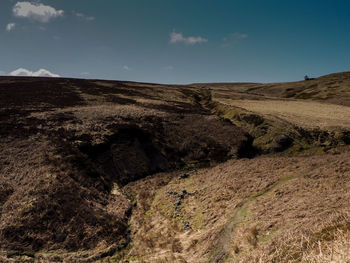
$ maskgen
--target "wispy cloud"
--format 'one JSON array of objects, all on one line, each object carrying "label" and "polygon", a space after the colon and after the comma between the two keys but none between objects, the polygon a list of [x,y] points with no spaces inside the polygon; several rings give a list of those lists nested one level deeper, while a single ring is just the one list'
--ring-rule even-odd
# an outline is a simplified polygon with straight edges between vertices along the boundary
[{"label": "wispy cloud", "polygon": [[199,43],[204,43],[208,42],[208,39],[204,38],[199,36],[195,37],[194,36],[184,37],[182,33],[176,33],[175,31],[170,34],[170,43],[174,44],[177,43],[182,43],[190,45],[201,44]]},{"label": "wispy cloud", "polygon": [[6,31],[10,32],[11,31],[16,27],[16,23],[9,23],[8,25],[7,23],[6,30]]},{"label": "wispy cloud", "polygon": [[73,14],[77,17],[84,20],[88,21],[92,21],[96,19],[95,18],[94,16],[89,16],[82,13],[76,12],[73,11]]},{"label": "wispy cloud", "polygon": [[24,18],[43,23],[48,23],[51,19],[63,16],[64,12],[63,10],[58,10],[50,6],[39,3],[31,2],[17,2],[13,8],[13,15],[16,17],[20,18]]},{"label": "wispy cloud", "polygon": [[45,69],[39,69],[39,70],[34,72],[23,68],[19,68],[9,73],[10,76],[24,76],[41,77],[60,77],[60,75],[52,73],[49,71]]},{"label": "wispy cloud", "polygon": [[81,72],[80,75],[85,76],[87,76],[91,74],[88,72]]},{"label": "wispy cloud", "polygon": [[1,70],[0,71],[0,75],[6,75],[6,72]]},{"label": "wispy cloud", "polygon": [[243,33],[236,32],[232,34],[234,38],[239,39],[244,39],[248,38],[248,35]]},{"label": "wispy cloud", "polygon": [[225,37],[223,38],[223,42],[221,46],[221,47],[225,48],[226,47],[234,46],[236,44],[240,41],[248,38],[248,34],[236,32],[235,33],[231,33]]},{"label": "wispy cloud", "polygon": [[132,70],[131,69],[129,66],[125,65],[121,68],[123,68],[123,70],[128,71]]},{"label": "wispy cloud", "polygon": [[169,70],[169,71],[174,69],[175,68],[171,65],[164,67],[164,69]]}]

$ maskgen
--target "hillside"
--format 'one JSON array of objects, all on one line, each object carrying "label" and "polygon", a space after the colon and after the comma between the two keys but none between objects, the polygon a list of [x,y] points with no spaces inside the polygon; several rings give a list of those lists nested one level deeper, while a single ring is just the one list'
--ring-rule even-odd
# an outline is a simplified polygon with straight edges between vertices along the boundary
[{"label": "hillside", "polygon": [[114,81],[55,78],[0,77],[0,210],[0,262],[298,262],[343,262],[350,257],[348,244],[350,215],[347,202],[349,198],[350,142],[350,73],[338,73],[307,81],[269,84],[235,83],[172,85]]},{"label": "hillside", "polygon": [[350,84],[350,72],[345,72],[341,73],[338,73],[327,75],[317,78],[311,79],[307,81],[288,82],[260,84],[261,83],[210,83],[192,84],[191,86],[210,88],[213,92],[215,97],[222,98],[227,98],[227,96],[233,100],[233,93],[236,99],[247,99],[251,98],[258,99],[268,99],[283,98],[318,101],[331,103],[346,106],[350,106],[350,92],[348,88]]}]

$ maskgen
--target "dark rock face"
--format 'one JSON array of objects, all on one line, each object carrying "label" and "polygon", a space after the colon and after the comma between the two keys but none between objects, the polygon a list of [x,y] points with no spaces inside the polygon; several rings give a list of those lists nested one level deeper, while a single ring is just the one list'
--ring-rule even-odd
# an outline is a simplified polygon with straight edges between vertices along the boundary
[{"label": "dark rock face", "polygon": [[349,145],[350,143],[350,132],[346,131],[344,131],[343,133],[342,131],[341,140],[347,145]]},{"label": "dark rock face", "polygon": [[271,146],[271,150],[274,152],[281,152],[287,149],[292,145],[293,141],[293,139],[286,135],[280,135],[276,137],[275,138]]},{"label": "dark rock face", "polygon": [[255,114],[241,114],[237,116],[238,120],[243,121],[244,121],[255,126],[255,127],[260,125],[260,124],[264,123],[264,118],[262,116]]},{"label": "dark rock face", "polygon": [[105,143],[93,146],[84,143],[79,149],[87,155],[106,180],[116,182],[122,186],[130,182],[158,172],[175,169],[182,166],[191,165],[195,165],[206,166],[232,158],[246,157],[251,154],[253,138],[238,127],[212,116],[192,115],[187,116],[175,116],[168,119],[141,119],[136,126],[135,122],[115,128],[119,130],[113,135],[106,139]]},{"label": "dark rock face", "polygon": [[247,133],[240,128],[227,121],[222,120],[215,116],[194,114],[185,116],[182,118],[176,117],[164,122],[163,127],[164,140],[168,148],[172,149],[171,159],[181,159],[179,160],[185,163],[202,162],[212,163],[225,161],[230,158],[235,158],[246,157],[251,154],[253,138]]},{"label": "dark rock face", "polygon": [[90,157],[94,162],[97,168],[103,175],[107,179],[118,182],[120,185],[124,185],[131,181],[133,181],[148,175],[168,169],[169,165],[168,161],[154,145],[150,135],[141,129],[134,127],[130,127],[121,130],[113,136],[104,144],[93,147],[83,149]]}]

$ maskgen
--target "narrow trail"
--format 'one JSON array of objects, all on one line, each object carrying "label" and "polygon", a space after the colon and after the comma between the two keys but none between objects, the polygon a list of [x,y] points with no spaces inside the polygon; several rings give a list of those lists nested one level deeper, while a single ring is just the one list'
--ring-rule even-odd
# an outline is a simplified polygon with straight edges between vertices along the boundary
[{"label": "narrow trail", "polygon": [[[315,168],[312,168],[302,174],[298,175],[293,175],[280,178],[278,181],[259,192],[258,193],[254,193],[243,201],[239,207],[235,209],[231,218],[228,222],[223,228],[218,239],[217,243],[212,252],[213,252],[211,258],[206,262],[211,263],[221,263],[226,261],[233,256],[232,253],[233,249],[231,241],[232,241],[237,227],[246,220],[247,216],[247,211],[251,205],[259,199],[262,198],[273,191],[281,187],[290,181],[294,179],[302,177],[304,174],[309,172]],[[212,113],[210,103],[214,102],[212,98],[212,93],[210,89],[206,89],[201,91],[201,98],[199,102],[202,108]],[[214,101],[218,103],[225,105],[225,103]],[[283,119],[283,122],[288,123],[288,121]],[[274,118],[280,118],[277,116],[273,115]],[[227,106],[234,107],[231,105],[227,105]]]},{"label": "narrow trail", "polygon": [[[254,194],[249,197],[242,203],[240,207],[235,210],[233,216],[229,221],[224,227],[222,231],[222,234],[217,243],[216,248],[212,257],[208,261],[208,263],[223,263],[232,256],[232,250],[231,242],[235,233],[235,228],[247,218],[245,211],[249,208],[249,206],[255,202],[259,199],[265,196],[275,190],[283,186],[291,181],[295,179],[301,178],[316,169],[321,167],[319,166],[317,167],[312,167],[307,170],[302,172],[301,174],[291,175],[283,177],[273,184],[269,186],[261,191]],[[325,166],[328,164],[324,164],[320,166]]]},{"label": "narrow trail", "polygon": [[[222,234],[219,239],[216,246],[213,256],[209,259],[208,263],[218,263],[225,262],[231,255],[232,248],[231,240],[237,226],[244,221],[246,215],[244,215],[244,211],[248,209],[249,206],[259,198],[264,196],[291,180],[297,177],[295,176],[288,176],[290,177],[281,178],[280,180],[258,193],[256,193],[244,200],[240,207],[235,210],[232,217],[229,221],[224,227],[221,232]],[[210,111],[210,107],[208,105],[212,100],[212,95],[210,89],[202,91],[202,98],[199,104],[206,110]]]},{"label": "narrow trail", "polygon": [[237,225],[243,222],[245,218],[244,211],[254,202],[258,199],[266,195],[287,183],[289,181],[293,179],[297,178],[297,176],[290,176],[279,179],[280,180],[270,186],[266,188],[262,191],[255,194],[249,197],[243,202],[239,208],[235,210],[233,216],[230,220],[225,226],[222,231],[222,234],[217,244],[216,251],[212,258],[208,262],[214,263],[218,263],[225,262],[231,255],[232,248],[231,245],[232,236],[233,236]]}]

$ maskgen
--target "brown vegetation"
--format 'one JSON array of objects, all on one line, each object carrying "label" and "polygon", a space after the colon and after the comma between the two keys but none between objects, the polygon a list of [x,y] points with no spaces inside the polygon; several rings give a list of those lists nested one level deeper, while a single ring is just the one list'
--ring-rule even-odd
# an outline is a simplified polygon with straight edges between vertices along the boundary
[{"label": "brown vegetation", "polygon": [[[12,256],[31,255],[43,251],[63,250],[67,252],[76,252],[81,250],[106,249],[113,245],[116,252],[128,245],[128,221],[131,210],[131,202],[120,189],[123,185],[159,171],[169,171],[183,167],[208,166],[231,158],[250,154],[251,137],[240,128],[211,115],[197,103],[195,98],[198,91],[177,87],[119,82],[93,81],[66,79],[4,78],[0,80],[1,116],[1,150],[0,205],[1,210],[0,233],[0,245],[6,256],[10,250]],[[173,250],[179,250],[178,242],[173,241]]]},{"label": "brown vegetation", "polygon": [[0,262],[219,262],[345,262],[349,255],[350,212],[348,208],[350,157],[349,105],[350,99],[347,88],[350,84],[348,72],[301,82],[264,84],[247,83],[199,84],[183,86],[113,81],[64,79],[0,77]]}]

